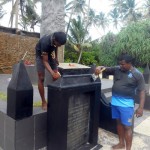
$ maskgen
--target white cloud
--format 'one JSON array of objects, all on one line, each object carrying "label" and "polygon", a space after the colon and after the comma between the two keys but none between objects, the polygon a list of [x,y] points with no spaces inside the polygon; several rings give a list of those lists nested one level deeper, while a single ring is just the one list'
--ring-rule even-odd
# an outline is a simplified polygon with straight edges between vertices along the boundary
[{"label": "white cloud", "polygon": [[111,0],[91,0],[91,9],[92,7],[95,11],[96,9],[96,12],[102,12],[100,11],[107,13],[109,12],[111,7],[111,2],[112,4]]}]

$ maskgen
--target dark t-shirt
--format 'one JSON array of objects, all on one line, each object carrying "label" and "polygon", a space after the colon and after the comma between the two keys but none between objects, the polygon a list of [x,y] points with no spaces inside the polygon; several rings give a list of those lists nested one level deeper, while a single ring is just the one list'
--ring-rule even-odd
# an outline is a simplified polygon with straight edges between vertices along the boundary
[{"label": "dark t-shirt", "polygon": [[35,47],[36,51],[36,57],[40,57],[41,59],[42,54],[47,53],[48,55],[48,60],[51,62],[53,62],[55,58],[55,52],[57,48],[53,46],[52,40],[52,36],[54,35],[44,35],[39,41],[36,45],[36,49]]},{"label": "dark t-shirt", "polygon": [[136,92],[136,91],[140,91],[145,90],[145,85],[144,78],[141,72],[140,72],[135,68],[132,69],[132,71],[122,71],[119,66],[115,67],[111,67],[106,69],[105,72],[106,73],[109,75],[113,75],[114,77],[114,83],[112,88],[112,92],[113,96],[123,97],[128,98],[132,98],[133,100]]}]

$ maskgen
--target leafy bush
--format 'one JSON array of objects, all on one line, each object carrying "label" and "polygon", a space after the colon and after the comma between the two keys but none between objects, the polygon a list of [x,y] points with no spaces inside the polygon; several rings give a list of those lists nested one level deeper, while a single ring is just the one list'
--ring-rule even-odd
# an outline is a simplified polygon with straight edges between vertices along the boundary
[{"label": "leafy bush", "polygon": [[141,21],[134,23],[131,24],[122,30],[116,37],[116,41],[113,48],[115,53],[113,54],[116,56],[120,55],[122,53],[128,53],[134,57],[135,57],[135,62],[136,66],[142,66],[148,63],[150,64],[150,20],[143,20],[145,21]]},{"label": "leafy bush", "polygon": [[98,64],[96,59],[95,54],[94,52],[83,52],[81,60],[81,64],[87,65],[88,66],[94,64]]}]

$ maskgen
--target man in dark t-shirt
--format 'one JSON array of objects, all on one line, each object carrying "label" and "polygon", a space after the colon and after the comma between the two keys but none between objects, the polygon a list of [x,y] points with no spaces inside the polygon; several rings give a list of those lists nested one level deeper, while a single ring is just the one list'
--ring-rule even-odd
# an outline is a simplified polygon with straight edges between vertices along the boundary
[{"label": "man in dark t-shirt", "polygon": [[44,92],[44,84],[45,72],[45,68],[46,68],[48,72],[52,75],[53,80],[58,80],[56,79],[60,78],[60,74],[58,71],[57,67],[59,64],[57,57],[58,49],[58,47],[65,44],[66,42],[66,34],[63,32],[54,32],[53,34],[49,35],[45,35],[40,39],[36,45],[36,66],[38,74],[38,87],[39,91],[42,101],[42,109],[46,110],[47,108],[47,103],[45,99]]},{"label": "man in dark t-shirt", "polygon": [[103,69],[105,74],[114,76],[114,83],[112,89],[112,98],[111,102],[112,112],[112,118],[117,120],[117,129],[119,138],[119,142],[117,145],[113,146],[113,149],[121,149],[126,147],[126,150],[131,150],[132,140],[133,133],[132,132],[132,126],[134,114],[134,99],[136,92],[139,93],[140,103],[135,113],[137,117],[141,117],[143,114],[143,109],[145,101],[145,85],[144,78],[141,72],[140,72],[132,65],[133,63],[133,58],[126,54],[124,55],[123,55],[119,58],[119,62],[120,66],[112,67],[108,67],[100,66],[96,68],[95,74],[97,75],[102,72],[100,71]]}]

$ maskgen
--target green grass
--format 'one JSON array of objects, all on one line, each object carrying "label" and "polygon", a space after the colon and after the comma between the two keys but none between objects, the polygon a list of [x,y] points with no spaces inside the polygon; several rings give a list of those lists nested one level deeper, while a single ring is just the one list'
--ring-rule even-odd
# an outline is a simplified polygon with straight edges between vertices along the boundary
[{"label": "green grass", "polygon": [[0,93],[0,100],[5,101],[7,101],[7,95],[5,93],[1,92]]},{"label": "green grass", "polygon": [[33,103],[33,107],[41,107],[42,105],[41,101],[38,101]]},{"label": "green grass", "polygon": [[[0,100],[3,101],[7,101],[7,95],[5,93],[1,92],[0,93]],[[33,103],[33,107],[41,107],[42,104],[41,101],[38,101]]]}]

